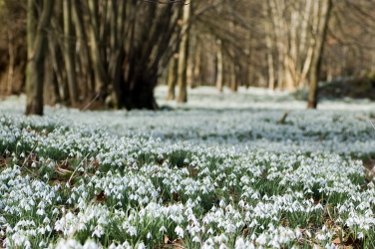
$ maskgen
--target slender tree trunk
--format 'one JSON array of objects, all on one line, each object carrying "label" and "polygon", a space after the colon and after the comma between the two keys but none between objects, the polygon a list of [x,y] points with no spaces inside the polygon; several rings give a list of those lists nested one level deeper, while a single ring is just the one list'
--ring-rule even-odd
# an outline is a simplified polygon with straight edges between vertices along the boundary
[{"label": "slender tree trunk", "polygon": [[218,91],[223,92],[223,56],[221,44],[222,43],[221,40],[217,40],[217,45],[218,45],[216,57],[217,61],[216,78],[216,87],[220,90]]},{"label": "slender tree trunk", "polygon": [[168,68],[168,78],[167,82],[168,86],[168,94],[166,99],[169,100],[174,100],[175,98],[175,88],[177,80],[177,67],[178,63],[177,62],[178,58],[178,54],[175,54],[170,60],[170,62]]},{"label": "slender tree trunk", "polygon": [[271,34],[270,24],[266,22],[265,26],[266,32],[265,36],[267,50],[266,54],[267,58],[268,74],[268,88],[272,91],[276,90],[275,89],[275,70],[274,66],[273,49],[273,44]]},{"label": "slender tree trunk", "polygon": [[193,88],[193,80],[194,64],[194,59],[192,55],[193,54],[189,54],[188,59],[187,57],[187,62],[186,77],[186,81],[187,87]]},{"label": "slender tree trunk", "polygon": [[82,6],[82,2],[72,0],[73,14],[73,24],[75,29],[76,39],[76,45],[80,48],[78,53],[76,57],[80,75],[77,79],[80,83],[81,89],[80,96],[87,99],[91,102],[91,99],[95,93],[95,84],[94,75],[91,68],[90,51],[89,53],[88,39],[85,31],[86,29],[85,22],[84,22]]},{"label": "slender tree trunk", "polygon": [[11,30],[8,30],[8,43],[9,61],[9,65],[7,81],[6,93],[9,95],[12,94],[12,88],[14,80],[15,58],[14,48],[13,44],[14,40],[13,38],[13,34]]},{"label": "slender tree trunk", "polygon": [[70,101],[72,106],[76,106],[78,99],[78,91],[76,79],[76,72],[74,56],[74,47],[72,19],[72,1],[76,0],[63,0],[63,9],[64,31],[64,49],[63,49],[65,65],[67,77],[69,93]]},{"label": "slender tree trunk", "polygon": [[[27,35],[28,33],[28,55],[27,78],[26,88],[27,90],[27,101],[25,114],[28,115],[30,114],[43,115],[43,93],[44,71],[44,60],[47,50],[47,31],[53,11],[54,0],[43,0],[43,5],[40,1],[28,0]],[[39,3],[38,7],[42,7],[40,19],[38,23],[37,22],[35,3]]]},{"label": "slender tree trunk", "polygon": [[50,53],[46,56],[45,61],[45,66],[44,87],[44,104],[50,105],[54,105],[60,102],[60,100],[56,74],[53,68],[52,58],[52,54]]},{"label": "slender tree trunk", "polygon": [[191,87],[196,87],[201,85],[201,69],[202,51],[202,46],[197,41],[197,45],[196,52],[194,58],[194,62],[193,79],[193,86]]},{"label": "slender tree trunk", "polygon": [[126,3],[122,2],[118,4],[117,0],[110,0],[109,3],[110,17],[110,45],[111,49],[109,53],[110,60],[108,70],[109,72],[110,84],[112,84],[112,95],[111,95],[113,107],[117,108],[122,107],[123,96],[123,92],[121,86],[123,82],[122,71],[122,61],[124,60],[125,54],[122,44],[124,44],[125,34],[123,23],[125,22],[126,12]]},{"label": "slender tree trunk", "polygon": [[95,90],[99,97],[100,101],[104,102],[104,94],[106,87],[107,77],[103,62],[102,54],[100,50],[100,30],[98,8],[98,2],[93,0],[88,0],[88,5],[90,16],[90,30],[89,35],[90,41],[91,55],[93,66],[95,78]]},{"label": "slender tree trunk", "polygon": [[232,91],[233,92],[237,92],[238,90],[238,86],[236,76],[236,70],[234,62],[230,62],[230,70],[229,74],[230,73],[229,77],[230,81],[230,87]]},{"label": "slender tree trunk", "polygon": [[307,108],[315,109],[317,106],[318,84],[321,65],[321,61],[323,54],[324,44],[326,37],[328,27],[328,23],[332,6],[332,0],[322,0],[321,14],[319,20],[319,24],[317,29],[319,33],[316,36],[315,48],[310,70],[309,85],[308,101]]},{"label": "slender tree trunk", "polygon": [[179,49],[178,67],[177,82],[178,88],[179,88],[177,100],[178,103],[183,103],[187,102],[187,77],[186,79],[187,74],[186,71],[187,67],[188,45],[188,28],[189,24],[188,24],[190,16],[190,4],[183,6],[182,28],[181,26],[182,30],[183,37],[182,37]]},{"label": "slender tree trunk", "polygon": [[268,2],[270,10],[270,18],[272,21],[273,26],[275,35],[276,44],[278,60],[277,63],[278,66],[277,71],[277,84],[280,91],[284,90],[284,84],[285,80],[284,73],[285,71],[283,67],[285,54],[285,35],[284,22],[283,18],[282,13],[284,10],[282,5],[280,8],[280,2],[275,0],[270,0]]},{"label": "slender tree trunk", "polygon": [[54,77],[56,80],[58,95],[59,96],[58,100],[60,101],[64,101],[67,99],[67,95],[65,90],[64,81],[61,69],[62,65],[60,65],[61,59],[60,60],[61,57],[58,49],[58,45],[56,43],[53,39],[51,39],[48,44],[48,48],[49,50],[51,67],[55,75]]}]

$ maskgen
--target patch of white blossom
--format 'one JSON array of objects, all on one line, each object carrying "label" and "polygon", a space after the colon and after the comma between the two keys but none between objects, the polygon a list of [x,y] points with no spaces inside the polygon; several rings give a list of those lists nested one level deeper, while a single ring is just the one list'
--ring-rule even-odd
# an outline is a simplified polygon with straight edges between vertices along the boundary
[{"label": "patch of white blossom", "polygon": [[[374,235],[375,221],[374,217],[375,193],[373,181],[365,182],[366,174],[361,161],[351,158],[365,158],[375,154],[375,133],[368,121],[374,118],[374,113],[366,109],[336,110],[327,104],[325,110],[307,111],[293,108],[283,124],[278,123],[286,111],[281,108],[262,109],[254,103],[254,107],[226,109],[206,108],[190,110],[177,106],[177,110],[160,112],[138,111],[91,112],[81,113],[76,110],[48,110],[46,117],[25,117],[15,112],[0,114],[0,147],[6,162],[5,166],[0,165],[0,240],[6,248],[102,248],[101,244],[108,236],[115,239],[107,243],[107,248],[145,248],[151,244],[155,247],[162,245],[164,236],[168,234],[170,242],[177,239],[195,248],[298,248],[300,241],[313,240],[322,247],[331,248],[335,229],[322,224],[308,228],[311,217],[320,217],[323,213],[331,216],[332,222],[350,228],[360,238]],[[76,162],[75,171],[69,173],[63,184],[50,181],[63,162],[68,159]],[[51,234],[61,236],[60,241],[53,240]],[[34,171],[43,175],[36,177]]]}]

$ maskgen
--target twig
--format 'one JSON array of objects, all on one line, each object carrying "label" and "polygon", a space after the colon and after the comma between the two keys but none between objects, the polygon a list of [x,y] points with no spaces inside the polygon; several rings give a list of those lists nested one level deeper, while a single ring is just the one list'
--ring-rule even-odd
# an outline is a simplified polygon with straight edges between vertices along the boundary
[{"label": "twig", "polygon": [[100,96],[100,93],[98,93],[86,106],[82,109],[81,110],[81,111],[85,111],[96,99]]},{"label": "twig", "polygon": [[73,178],[74,175],[80,167],[79,165],[86,159],[87,159],[87,157],[91,154],[88,153],[81,161],[77,166],[76,168],[71,175],[68,181],[69,184]]},{"label": "twig", "polygon": [[375,130],[375,126],[374,123],[370,120],[369,121],[370,123]]},{"label": "twig", "polygon": [[286,119],[289,114],[289,111],[286,111],[281,119],[278,123],[279,124],[285,124]]},{"label": "twig", "polygon": [[185,6],[186,5],[188,5],[192,2],[186,3],[185,4],[185,0],[178,0],[163,2],[165,1],[155,0],[141,0],[144,2],[156,3],[161,4],[170,4],[179,3],[183,2]]}]

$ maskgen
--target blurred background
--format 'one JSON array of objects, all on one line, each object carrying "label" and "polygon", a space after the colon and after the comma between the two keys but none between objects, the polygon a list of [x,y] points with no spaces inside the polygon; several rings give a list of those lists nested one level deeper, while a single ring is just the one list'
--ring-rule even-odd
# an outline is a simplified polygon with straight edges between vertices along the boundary
[{"label": "blurred background", "polygon": [[298,98],[305,99],[309,108],[316,108],[318,96],[337,98],[347,97],[375,99],[375,1],[361,0],[206,0],[177,1],[104,0],[30,0],[24,1],[0,0],[0,96],[27,94],[26,114],[43,114],[43,104],[53,105],[59,104],[82,109],[122,108],[131,109],[135,108],[158,109],[153,90],[159,85],[168,85],[167,99],[181,103],[188,101],[187,89],[202,86],[211,86],[222,92],[225,86],[235,93],[239,86],[267,88],[271,91],[288,91],[294,93]]}]

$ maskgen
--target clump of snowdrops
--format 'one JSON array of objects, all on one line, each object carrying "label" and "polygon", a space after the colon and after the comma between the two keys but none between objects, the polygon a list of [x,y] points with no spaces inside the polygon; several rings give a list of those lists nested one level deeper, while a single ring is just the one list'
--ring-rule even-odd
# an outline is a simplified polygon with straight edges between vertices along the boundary
[{"label": "clump of snowdrops", "polygon": [[0,120],[0,246],[15,248],[153,248],[169,246],[178,248],[310,248],[316,246],[334,249],[340,245],[375,247],[375,220],[374,216],[375,194],[374,183],[369,171],[363,168],[363,160],[375,155],[374,134],[364,120],[371,118],[372,113],[295,112],[281,125],[271,110],[216,112],[207,114],[208,110],[192,111],[181,110],[174,113],[162,112],[157,114],[143,111],[131,113],[122,119],[125,125],[89,124],[60,116],[34,117],[25,118],[18,114],[1,115]]}]

